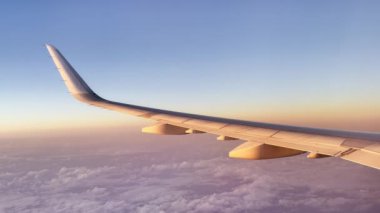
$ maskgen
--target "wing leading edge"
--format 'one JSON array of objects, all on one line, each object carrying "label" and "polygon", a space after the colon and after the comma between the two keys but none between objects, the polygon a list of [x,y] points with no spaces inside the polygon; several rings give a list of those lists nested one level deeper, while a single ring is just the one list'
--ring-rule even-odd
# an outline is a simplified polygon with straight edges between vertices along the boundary
[{"label": "wing leading edge", "polygon": [[290,156],[309,152],[308,158],[319,158],[329,156],[337,157],[371,167],[380,169],[380,134],[378,133],[345,131],[292,126],[265,123],[230,119],[185,113],[152,108],[134,105],[115,102],[104,99],[97,95],[86,83],[58,50],[53,45],[46,45],[50,55],[69,91],[75,98],[82,102],[92,105],[145,118],[156,120],[157,124],[153,126],[143,128],[143,132],[148,133],[172,135],[207,133],[218,135],[218,140],[240,140],[247,141],[229,152],[229,156],[233,158],[252,159],[266,159]]}]

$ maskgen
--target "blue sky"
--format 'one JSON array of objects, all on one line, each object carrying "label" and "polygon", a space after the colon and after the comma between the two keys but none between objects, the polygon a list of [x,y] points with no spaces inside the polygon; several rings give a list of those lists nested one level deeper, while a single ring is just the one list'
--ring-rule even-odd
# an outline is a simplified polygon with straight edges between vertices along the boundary
[{"label": "blue sky", "polygon": [[[335,124],[331,126],[374,130],[373,123],[380,118],[379,106],[380,54],[380,18],[378,1],[82,1],[3,1],[0,10],[0,83],[0,94],[3,100],[0,112],[0,126],[2,134],[15,130],[48,129],[52,127],[98,125],[125,125],[127,121],[135,122],[139,121],[115,113],[89,107],[73,100],[66,91],[44,47],[44,43],[51,43],[58,47],[95,91],[110,99],[144,105],[175,110],[255,120],[286,122],[298,124],[296,120],[306,121],[312,124],[325,124],[330,119],[343,123],[363,121],[364,126],[347,126]],[[321,115],[332,116],[321,120]]]}]

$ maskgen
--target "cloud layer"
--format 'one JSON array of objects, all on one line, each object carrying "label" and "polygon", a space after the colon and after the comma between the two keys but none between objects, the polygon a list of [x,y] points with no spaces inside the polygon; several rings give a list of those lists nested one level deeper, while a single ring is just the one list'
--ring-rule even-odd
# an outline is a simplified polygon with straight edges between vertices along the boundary
[{"label": "cloud layer", "polygon": [[152,141],[121,143],[76,143],[70,142],[55,144],[45,142],[32,145],[18,145],[2,144],[0,175],[0,211],[5,212],[380,212],[380,173],[375,170],[336,159],[309,160],[302,156],[274,160],[256,161],[233,160],[225,157],[225,153],[236,144],[221,144],[217,142],[210,142],[203,137],[195,137],[187,139],[167,138],[165,142]]}]

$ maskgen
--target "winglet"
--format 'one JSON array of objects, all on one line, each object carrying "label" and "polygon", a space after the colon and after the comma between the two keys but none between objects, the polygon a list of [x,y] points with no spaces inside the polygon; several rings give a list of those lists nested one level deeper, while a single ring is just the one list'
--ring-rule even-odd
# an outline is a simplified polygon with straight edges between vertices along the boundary
[{"label": "winglet", "polygon": [[91,89],[79,75],[75,70],[59,51],[53,45],[45,44],[51,57],[60,74],[66,85],[70,93],[76,98],[81,101],[86,102],[90,102],[102,99],[97,95]]}]

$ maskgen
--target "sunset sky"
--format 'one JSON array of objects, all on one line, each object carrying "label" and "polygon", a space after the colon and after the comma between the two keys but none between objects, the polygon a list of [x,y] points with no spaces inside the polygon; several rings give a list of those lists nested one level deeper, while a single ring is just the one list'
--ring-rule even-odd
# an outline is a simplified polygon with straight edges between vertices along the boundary
[{"label": "sunset sky", "polygon": [[285,5],[275,1],[114,1],[80,1],[51,2],[47,1],[10,1],[2,3],[0,10],[1,31],[0,36],[0,71],[1,75],[0,94],[3,100],[0,112],[0,134],[10,136],[28,132],[57,130],[71,128],[129,126],[145,122],[141,120],[81,104],[70,97],[44,47],[44,43],[51,43],[58,47],[93,89],[102,96],[117,101],[187,112],[234,118],[301,125],[374,131],[380,131],[380,74],[378,70],[380,66],[380,24],[379,3],[375,1],[288,1]]},{"label": "sunset sky", "polygon": [[227,157],[229,151],[242,141],[217,142],[214,135],[161,136],[141,134],[140,128],[153,122],[86,105],[71,97],[60,77],[44,45],[48,43],[55,45],[65,56],[97,94],[110,100],[170,110],[247,120],[350,130],[380,131],[380,1],[323,0],[319,1],[289,0],[246,1],[208,0],[148,1],[102,0],[80,1],[75,0],[59,1],[36,0],[32,1],[6,0],[0,4],[0,212],[100,212],[187,212],[317,212],[380,212],[380,171],[336,158],[307,159],[305,154],[287,158],[253,161],[231,159]]}]

